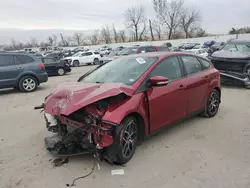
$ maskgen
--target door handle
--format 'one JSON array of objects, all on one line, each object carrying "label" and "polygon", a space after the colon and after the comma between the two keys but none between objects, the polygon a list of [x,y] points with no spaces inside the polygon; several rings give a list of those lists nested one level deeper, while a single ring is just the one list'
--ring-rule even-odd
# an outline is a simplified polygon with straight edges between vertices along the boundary
[{"label": "door handle", "polygon": [[17,69],[21,70],[25,69],[23,67],[18,67]]}]

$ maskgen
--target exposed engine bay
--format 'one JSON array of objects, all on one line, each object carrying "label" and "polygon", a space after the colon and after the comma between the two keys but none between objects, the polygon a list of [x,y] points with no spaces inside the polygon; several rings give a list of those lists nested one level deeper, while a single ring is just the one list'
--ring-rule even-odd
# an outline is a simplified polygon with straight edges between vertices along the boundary
[{"label": "exposed engine bay", "polygon": [[[120,139],[120,134],[122,126],[109,122],[103,121],[102,118],[111,105],[118,104],[125,100],[128,96],[122,93],[116,96],[103,99],[94,103],[88,105],[74,112],[67,116],[63,115],[54,115],[44,112],[44,116],[46,124],[48,131],[55,133],[53,136],[45,138],[45,145],[48,151],[54,155],[59,156],[68,156],[85,154],[90,153],[94,154],[101,160],[104,158],[108,160],[112,164],[115,160],[116,151],[119,145]],[[44,109],[46,104],[34,108],[37,109]]]}]

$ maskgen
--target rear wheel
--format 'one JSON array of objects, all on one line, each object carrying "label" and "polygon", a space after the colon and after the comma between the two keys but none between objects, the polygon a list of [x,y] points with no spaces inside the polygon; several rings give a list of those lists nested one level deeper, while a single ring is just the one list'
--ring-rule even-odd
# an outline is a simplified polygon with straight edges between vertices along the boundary
[{"label": "rear wheel", "polygon": [[123,127],[121,132],[122,136],[121,136],[122,138],[118,152],[117,156],[116,157],[115,163],[120,164],[124,164],[126,163],[132,158],[135,151],[138,139],[138,125],[136,119],[133,117],[128,117],[123,120],[122,125]]},{"label": "rear wheel", "polygon": [[57,75],[62,76],[66,73],[65,72],[63,68],[58,68],[57,71]]},{"label": "rear wheel", "polygon": [[99,59],[97,58],[95,58],[93,62],[94,65],[96,65],[100,63]]},{"label": "rear wheel", "polygon": [[73,63],[73,67],[79,67],[80,64],[78,60],[74,60]]},{"label": "rear wheel", "polygon": [[38,85],[38,83],[36,79],[37,78],[35,78],[31,76],[25,76],[21,78],[19,82],[19,87],[21,91],[26,92],[32,92],[36,90]]},{"label": "rear wheel", "polygon": [[202,115],[206,117],[210,117],[208,118],[214,117],[217,113],[219,109],[220,101],[220,95],[219,93],[215,88],[210,94],[207,100],[206,107],[205,105],[205,110]]}]

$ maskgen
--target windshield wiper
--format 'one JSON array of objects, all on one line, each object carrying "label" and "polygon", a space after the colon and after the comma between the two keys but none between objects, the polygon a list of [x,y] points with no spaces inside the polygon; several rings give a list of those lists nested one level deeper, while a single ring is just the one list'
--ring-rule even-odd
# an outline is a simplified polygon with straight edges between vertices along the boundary
[{"label": "windshield wiper", "polygon": [[95,83],[101,84],[105,82],[96,81]]}]

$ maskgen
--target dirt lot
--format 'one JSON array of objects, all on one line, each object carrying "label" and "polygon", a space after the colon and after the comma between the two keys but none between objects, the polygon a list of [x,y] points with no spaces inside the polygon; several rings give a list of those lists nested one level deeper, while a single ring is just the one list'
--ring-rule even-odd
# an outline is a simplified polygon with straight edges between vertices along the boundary
[{"label": "dirt lot", "polygon": [[[250,188],[250,90],[228,87],[223,89],[222,95],[223,95],[222,105],[218,114],[215,118],[209,119],[198,117],[191,119],[170,129],[163,130],[158,134],[148,139],[138,148],[131,162],[124,167],[116,166],[112,166],[106,163],[102,163],[100,171],[96,169],[92,175],[76,182],[76,187],[90,187],[95,188],[103,187],[116,188],[120,187],[131,188],[137,187],[148,188],[163,188],[167,187],[186,188]],[[44,149],[44,137],[49,134],[46,129],[44,124],[43,115],[33,109],[34,105],[39,105],[50,91],[61,82],[68,80],[76,80],[80,75],[91,67],[74,68],[72,73],[63,77],[50,77],[49,82],[42,85],[37,92],[25,94],[11,90],[0,90],[0,122],[1,127],[0,136],[0,187],[7,188],[21,187],[36,188],[57,188],[66,187],[65,184],[72,182],[73,178],[87,174],[91,169],[95,161],[92,156],[71,157],[69,163],[59,167],[52,167],[50,160],[54,158]],[[123,168],[125,172],[124,176],[111,176],[111,170]]]}]

